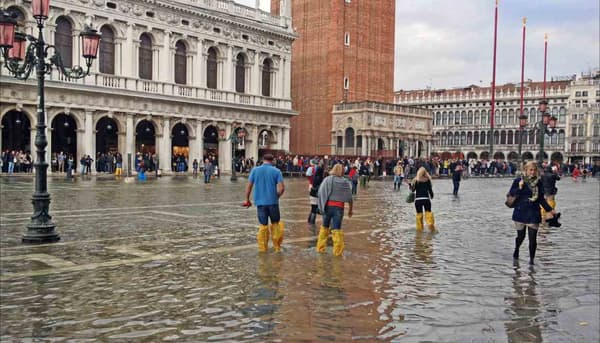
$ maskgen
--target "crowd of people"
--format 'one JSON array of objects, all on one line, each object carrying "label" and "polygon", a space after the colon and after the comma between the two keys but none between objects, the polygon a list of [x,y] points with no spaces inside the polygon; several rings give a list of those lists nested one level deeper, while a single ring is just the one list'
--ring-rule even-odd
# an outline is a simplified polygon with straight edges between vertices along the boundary
[{"label": "crowd of people", "polygon": [[[328,167],[341,163],[344,167],[344,174],[354,178],[353,183],[364,183],[375,177],[394,176],[396,188],[399,178],[398,167],[402,166],[402,177],[414,176],[419,168],[423,167],[433,177],[456,177],[456,165],[460,166],[461,177],[510,177],[516,175],[518,169],[515,161],[476,159],[441,159],[437,157],[416,158],[407,156],[400,158],[331,156],[327,159]],[[61,151],[52,154],[50,166],[52,172],[65,173],[77,170],[84,175],[92,172],[113,174],[123,167],[123,155],[118,152],[97,153],[94,160],[90,155],[84,155],[77,161],[72,154]],[[284,175],[303,175],[310,166],[310,161],[316,159],[325,160],[326,156],[274,155],[273,166],[279,169]],[[0,159],[2,173],[28,173],[33,171],[33,160],[31,152],[4,150]],[[593,163],[555,163],[561,175],[571,175],[575,178],[591,176],[600,176],[600,160]],[[189,158],[182,154],[174,154],[171,159],[171,171],[177,173],[204,173],[204,160],[190,162]],[[156,153],[145,153],[137,152],[134,158],[134,169],[137,173],[141,170],[152,172],[158,169],[162,163]],[[253,158],[242,157],[234,158],[234,167],[237,173],[248,174],[257,164]],[[215,154],[209,154],[203,158],[208,158],[211,166],[211,175],[220,176],[219,159]],[[352,166],[356,167],[356,177],[352,171]]]}]

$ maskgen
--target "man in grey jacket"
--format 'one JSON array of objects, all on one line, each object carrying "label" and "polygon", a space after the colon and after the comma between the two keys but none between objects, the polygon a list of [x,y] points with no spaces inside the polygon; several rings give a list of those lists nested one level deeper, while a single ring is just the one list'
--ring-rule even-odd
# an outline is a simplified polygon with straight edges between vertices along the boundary
[{"label": "man in grey jacket", "polygon": [[318,192],[318,204],[319,210],[323,217],[323,222],[319,234],[316,249],[320,253],[325,252],[329,234],[331,233],[333,242],[333,254],[336,256],[341,256],[344,249],[344,243],[343,234],[341,230],[345,203],[349,204],[348,216],[352,218],[353,212],[353,207],[352,186],[349,180],[343,177],[344,170],[342,164],[336,164],[330,172],[328,177],[323,180]]}]

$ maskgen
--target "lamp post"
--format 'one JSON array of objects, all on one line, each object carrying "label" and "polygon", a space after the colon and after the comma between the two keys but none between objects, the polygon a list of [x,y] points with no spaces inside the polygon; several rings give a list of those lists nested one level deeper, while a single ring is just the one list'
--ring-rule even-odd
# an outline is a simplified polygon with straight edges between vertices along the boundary
[{"label": "lamp post", "polygon": [[[544,157],[544,139],[546,134],[550,136],[557,132],[555,129],[557,122],[557,117],[548,113],[547,112],[547,100],[542,100],[539,104],[539,111],[542,115],[542,119],[534,124],[534,129],[538,131],[539,143],[538,162],[540,169],[543,165]],[[523,115],[519,117],[520,121],[520,130],[527,125],[527,116]],[[521,139],[519,142],[519,157],[521,157]],[[520,139],[523,137],[521,135]]]},{"label": "lamp post", "polygon": [[[0,8],[0,47],[5,66],[14,77],[20,80],[27,79],[35,67],[38,89],[37,119],[35,144],[37,157],[34,166],[36,171],[35,176],[35,190],[32,196],[33,212],[30,222],[27,226],[27,231],[22,238],[23,243],[45,243],[59,241],[60,237],[55,230],[55,226],[49,213],[50,195],[47,191],[47,172],[48,164],[45,160],[45,149],[48,143],[45,131],[46,127],[45,118],[44,89],[45,74],[49,74],[53,66],[57,67],[60,72],[70,78],[82,78],[88,75],[93,61],[97,55],[100,37],[96,31],[87,26],[80,34],[86,66],[85,70],[82,66],[65,67],[60,54],[53,45],[46,44],[43,37],[44,22],[48,17],[50,4],[50,0],[32,0],[32,13],[37,23],[38,37],[15,32],[16,21],[14,15]],[[51,48],[54,52],[48,59],[48,53]]]}]

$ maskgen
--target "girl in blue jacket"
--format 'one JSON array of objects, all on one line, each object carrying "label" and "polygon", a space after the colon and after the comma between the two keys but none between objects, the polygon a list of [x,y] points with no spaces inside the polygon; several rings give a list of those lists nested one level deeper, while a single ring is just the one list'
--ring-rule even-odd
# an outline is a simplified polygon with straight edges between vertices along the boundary
[{"label": "girl in blue jacket", "polygon": [[517,236],[515,242],[515,249],[513,255],[514,260],[519,258],[519,248],[525,238],[525,228],[527,228],[527,232],[529,239],[530,264],[533,265],[537,246],[536,237],[537,239],[537,230],[542,219],[540,211],[540,206],[555,216],[555,212],[549,204],[545,201],[541,178],[539,176],[538,169],[535,161],[531,161],[526,163],[523,169],[524,175],[514,180],[510,189],[509,194],[517,197],[512,217],[517,231]]}]

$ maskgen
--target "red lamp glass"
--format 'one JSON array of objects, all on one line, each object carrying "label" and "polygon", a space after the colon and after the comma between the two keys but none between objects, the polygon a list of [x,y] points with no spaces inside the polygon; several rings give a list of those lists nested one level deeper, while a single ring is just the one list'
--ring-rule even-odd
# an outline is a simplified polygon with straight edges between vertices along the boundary
[{"label": "red lamp glass", "polygon": [[528,117],[526,115],[522,114],[523,115],[519,116],[519,124],[521,128],[525,127],[527,124]]},{"label": "red lamp glass", "polygon": [[15,31],[16,21],[9,12],[1,11],[0,14],[0,48],[11,48],[14,43],[14,37]]},{"label": "red lamp glass", "polygon": [[25,58],[26,38],[24,34],[17,32],[16,34],[15,32],[15,37],[13,47],[9,49],[8,54],[8,58],[14,60],[21,61]]},{"label": "red lamp glass", "polygon": [[48,17],[49,12],[50,0],[33,0],[32,3],[32,9],[33,17],[37,19],[47,19]]},{"label": "red lamp glass", "polygon": [[80,33],[81,41],[83,48],[83,57],[87,59],[96,59],[99,45],[100,38],[101,40],[101,35],[97,33],[97,30],[93,29],[87,25],[86,28]]}]

